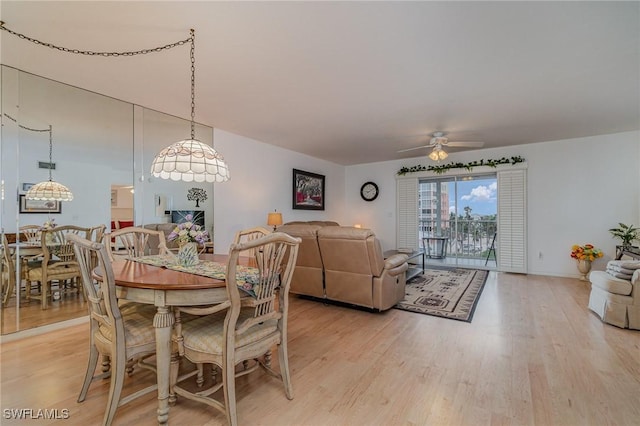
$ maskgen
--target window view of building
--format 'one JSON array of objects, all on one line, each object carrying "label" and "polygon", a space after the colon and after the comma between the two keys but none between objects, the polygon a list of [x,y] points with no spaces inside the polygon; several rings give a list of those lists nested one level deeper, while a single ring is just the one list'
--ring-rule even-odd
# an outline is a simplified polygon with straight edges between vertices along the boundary
[{"label": "window view of building", "polygon": [[428,257],[438,259],[474,259],[495,261],[495,252],[492,248],[497,230],[497,183],[495,175],[489,176],[467,176],[463,178],[422,180],[419,185],[419,236]]}]

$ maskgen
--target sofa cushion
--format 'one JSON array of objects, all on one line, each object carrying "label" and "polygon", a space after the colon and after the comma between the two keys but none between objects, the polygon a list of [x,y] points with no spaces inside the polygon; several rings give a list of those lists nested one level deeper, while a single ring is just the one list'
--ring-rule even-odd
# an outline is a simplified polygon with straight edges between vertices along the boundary
[{"label": "sofa cushion", "polygon": [[599,288],[609,293],[617,294],[627,296],[631,294],[632,290],[632,285],[630,281],[616,278],[603,271],[592,271],[589,277],[592,286]]},{"label": "sofa cushion", "polygon": [[288,222],[284,224],[287,225],[306,225],[325,226],[340,226],[338,222],[332,221],[291,221],[293,222]]}]

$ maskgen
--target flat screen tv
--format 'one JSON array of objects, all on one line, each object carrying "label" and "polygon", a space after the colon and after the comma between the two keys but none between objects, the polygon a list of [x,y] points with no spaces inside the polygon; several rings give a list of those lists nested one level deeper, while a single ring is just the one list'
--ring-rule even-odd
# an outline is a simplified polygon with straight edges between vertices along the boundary
[{"label": "flat screen tv", "polygon": [[203,227],[205,226],[205,218],[204,211],[200,210],[172,210],[171,213],[171,223],[182,223],[187,222],[186,216],[192,215],[192,222]]}]

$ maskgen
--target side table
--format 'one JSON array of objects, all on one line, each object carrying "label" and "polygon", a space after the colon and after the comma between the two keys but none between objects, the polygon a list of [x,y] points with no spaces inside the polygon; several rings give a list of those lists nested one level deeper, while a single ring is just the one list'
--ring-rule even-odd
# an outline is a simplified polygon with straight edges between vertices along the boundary
[{"label": "side table", "polygon": [[[386,259],[396,254],[404,254],[408,256],[407,260],[409,264],[409,268],[406,273],[406,279],[407,281],[416,276],[424,273],[425,267],[425,252],[423,249],[413,250],[394,249],[390,250],[384,251],[383,255],[385,259]],[[409,262],[413,259],[421,258],[421,264]]]},{"label": "side table", "polygon": [[640,247],[633,246],[629,248],[623,248],[623,246],[616,246],[616,255],[615,259],[619,261],[622,257],[624,255],[628,256],[634,259],[640,259]]}]

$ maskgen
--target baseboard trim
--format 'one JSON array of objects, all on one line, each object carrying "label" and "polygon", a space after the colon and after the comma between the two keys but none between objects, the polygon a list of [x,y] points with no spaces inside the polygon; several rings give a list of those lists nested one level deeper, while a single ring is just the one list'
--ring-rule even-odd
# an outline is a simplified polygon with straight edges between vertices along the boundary
[{"label": "baseboard trim", "polygon": [[43,334],[77,325],[88,323],[89,319],[88,315],[81,317],[72,319],[34,328],[13,333],[0,336],[0,344],[14,341]]}]

